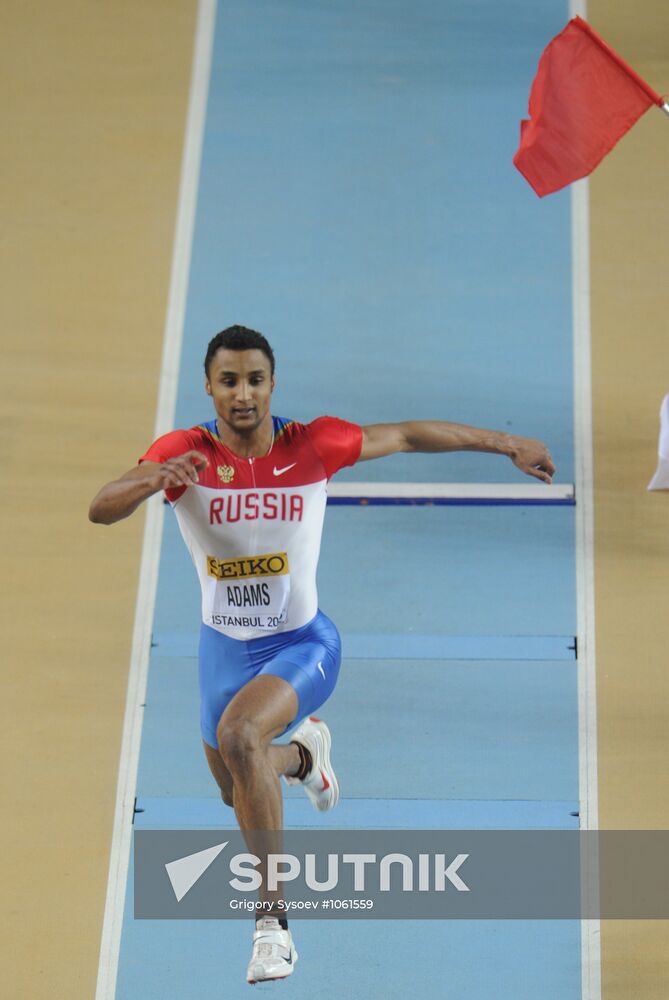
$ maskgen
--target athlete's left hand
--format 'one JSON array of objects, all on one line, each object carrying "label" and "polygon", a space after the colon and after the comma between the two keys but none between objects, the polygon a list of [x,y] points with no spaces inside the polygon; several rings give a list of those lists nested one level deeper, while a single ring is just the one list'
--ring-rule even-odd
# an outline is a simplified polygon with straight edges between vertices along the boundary
[{"label": "athlete's left hand", "polygon": [[546,446],[540,441],[533,439],[511,436],[509,456],[515,465],[524,473],[537,478],[548,484],[552,483],[552,478],[556,470],[550,454]]}]

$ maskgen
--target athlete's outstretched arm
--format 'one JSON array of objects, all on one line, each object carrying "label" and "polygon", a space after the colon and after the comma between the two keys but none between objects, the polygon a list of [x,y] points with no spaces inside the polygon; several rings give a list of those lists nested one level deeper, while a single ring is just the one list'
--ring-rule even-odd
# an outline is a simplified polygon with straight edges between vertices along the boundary
[{"label": "athlete's outstretched arm", "polygon": [[130,470],[118,479],[103,486],[90,505],[89,519],[95,523],[111,524],[130,516],[145,499],[162,490],[189,486],[198,481],[198,471],[208,466],[208,458],[196,451],[190,451],[182,455],[170,458],[163,464],[147,461]]},{"label": "athlete's outstretched arm", "polygon": [[545,445],[537,440],[445,421],[409,421],[400,423],[369,425],[362,428],[363,442],[359,461],[377,458],[400,452],[446,452],[462,450],[486,452],[507,455],[522,472],[551,484],[555,468],[549,452]]}]

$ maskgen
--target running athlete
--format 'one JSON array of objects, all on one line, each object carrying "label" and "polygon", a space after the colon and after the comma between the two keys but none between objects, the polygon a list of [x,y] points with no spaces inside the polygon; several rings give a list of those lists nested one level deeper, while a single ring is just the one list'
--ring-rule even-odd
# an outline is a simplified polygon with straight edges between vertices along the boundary
[{"label": "running athlete", "polygon": [[[314,714],[333,692],[341,659],[340,639],[334,624],[317,608],[316,575],[328,480],[342,467],[399,452],[482,451],[507,455],[521,471],[550,484],[555,469],[546,447],[539,441],[448,422],[421,421],[361,426],[332,417],[320,417],[307,425],[271,415],[270,404],[275,382],[274,354],[264,335],[233,325],[210,340],[205,359],[205,391],[212,399],[216,418],[187,430],[172,431],[155,441],[131,471],[103,487],[91,504],[90,520],[108,525],[127,517],[147,498],[163,490],[173,509],[200,580],[202,597],[199,667],[202,739],[207,760],[224,802],[232,808],[252,850],[253,831],[281,831],[283,823],[280,778],[300,784],[317,810],[331,810],[339,799],[339,785],[330,759],[331,739],[327,725]],[[292,973],[297,956],[278,893],[261,896],[264,914],[257,917],[247,982],[284,978]],[[298,726],[287,745],[272,742],[294,726]]]}]

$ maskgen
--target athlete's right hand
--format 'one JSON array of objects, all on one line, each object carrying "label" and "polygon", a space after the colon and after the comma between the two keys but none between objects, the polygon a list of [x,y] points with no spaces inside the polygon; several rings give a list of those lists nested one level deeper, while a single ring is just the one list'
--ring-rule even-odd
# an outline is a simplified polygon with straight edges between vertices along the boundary
[{"label": "athlete's right hand", "polygon": [[156,474],[154,481],[156,490],[173,489],[183,487],[187,487],[199,482],[198,472],[206,468],[209,464],[208,459],[201,453],[195,450],[191,450],[179,456],[172,457],[162,464]]}]

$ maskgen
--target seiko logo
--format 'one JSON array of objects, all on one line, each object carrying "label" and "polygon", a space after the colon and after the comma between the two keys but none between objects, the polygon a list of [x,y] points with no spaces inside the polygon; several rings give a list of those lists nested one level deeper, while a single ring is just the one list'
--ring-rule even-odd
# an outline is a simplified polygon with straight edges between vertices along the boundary
[{"label": "seiko logo", "polygon": [[281,552],[224,560],[220,560],[212,556],[207,556],[207,574],[220,580],[227,579],[249,579],[254,577],[275,576],[283,575],[289,572],[287,552]]}]

